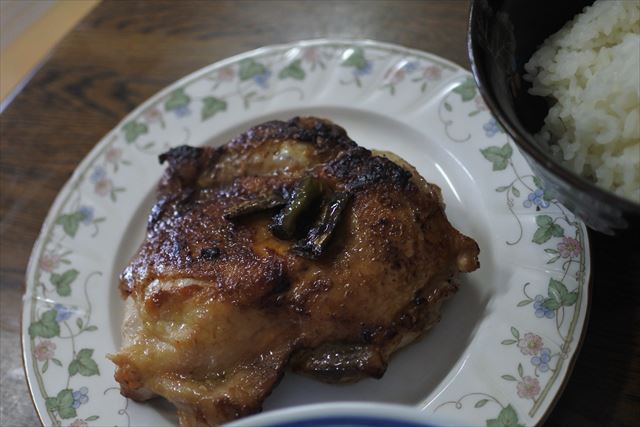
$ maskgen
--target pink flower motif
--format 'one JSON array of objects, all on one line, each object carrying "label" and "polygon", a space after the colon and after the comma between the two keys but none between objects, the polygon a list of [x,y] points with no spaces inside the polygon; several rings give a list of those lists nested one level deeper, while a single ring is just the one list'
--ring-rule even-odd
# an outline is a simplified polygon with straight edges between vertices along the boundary
[{"label": "pink flower motif", "polygon": [[540,390],[540,385],[538,380],[529,376],[525,376],[517,385],[517,393],[520,398],[527,399],[532,399],[539,394]]},{"label": "pink flower motif", "polygon": [[218,71],[217,76],[218,80],[223,81],[231,81],[235,77],[235,73],[234,69],[230,66],[227,66],[222,68]]},{"label": "pink flower motif", "polygon": [[162,114],[158,108],[154,107],[152,107],[144,112],[143,115],[147,122],[147,123],[151,123],[156,122],[161,120],[162,116]]},{"label": "pink flower motif", "polygon": [[69,423],[69,427],[86,427],[88,426],[87,422],[81,419],[75,419],[70,425]]},{"label": "pink flower motif", "polygon": [[558,243],[557,248],[562,258],[577,257],[579,256],[581,250],[581,246],[578,240],[570,237],[564,237],[561,242]]},{"label": "pink flower motif", "polygon": [[50,253],[45,253],[41,258],[39,264],[40,268],[44,271],[50,273],[55,270],[58,266],[61,260],[60,256],[56,254]]},{"label": "pink flower motif", "polygon": [[122,155],[122,150],[118,148],[113,147],[107,151],[105,155],[105,159],[107,162],[115,164],[116,163],[121,159]]},{"label": "pink flower motif", "polygon": [[423,74],[426,79],[431,81],[438,80],[441,78],[442,72],[441,68],[440,68],[436,66],[432,65],[425,68]]},{"label": "pink flower motif", "polygon": [[537,355],[543,346],[543,342],[541,337],[535,334],[531,333],[526,333],[523,338],[519,339],[518,344],[517,344],[520,349],[521,353],[525,355]]},{"label": "pink flower motif", "polygon": [[50,359],[54,357],[56,347],[55,343],[54,343],[49,340],[42,340],[36,347],[34,351],[35,356],[38,361],[43,362]]},{"label": "pink flower motif", "polygon": [[303,51],[302,57],[304,61],[312,63],[316,63],[318,61],[319,57],[319,51],[317,48],[313,47],[312,48],[308,48]]},{"label": "pink flower motif", "polygon": [[112,184],[110,180],[106,178],[101,178],[103,179],[98,180],[95,185],[95,193],[101,196],[106,196],[110,194],[112,188]]},{"label": "pink flower motif", "polygon": [[405,72],[403,69],[399,69],[392,75],[390,83],[394,85],[399,83],[403,81],[405,77]]}]

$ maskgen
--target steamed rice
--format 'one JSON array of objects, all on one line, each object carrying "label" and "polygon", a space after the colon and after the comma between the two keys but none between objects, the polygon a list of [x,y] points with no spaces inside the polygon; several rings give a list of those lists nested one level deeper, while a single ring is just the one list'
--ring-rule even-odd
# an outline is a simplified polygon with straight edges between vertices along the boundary
[{"label": "steamed rice", "polygon": [[548,38],[525,66],[525,79],[532,82],[531,94],[553,98],[556,102],[550,109],[538,139],[548,146],[552,153],[576,172],[594,181],[598,185],[640,204],[640,0],[598,0],[553,35]]}]

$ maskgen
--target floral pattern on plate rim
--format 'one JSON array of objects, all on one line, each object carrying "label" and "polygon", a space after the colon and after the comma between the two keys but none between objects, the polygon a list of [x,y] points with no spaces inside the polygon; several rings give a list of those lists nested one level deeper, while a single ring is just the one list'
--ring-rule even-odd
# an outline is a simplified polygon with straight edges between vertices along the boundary
[{"label": "floral pattern on plate rim", "polygon": [[[31,359],[37,391],[42,395],[51,425],[84,426],[99,420],[99,416],[86,411],[85,406],[92,399],[118,389],[91,390],[83,378],[101,375],[93,348],[80,346],[79,337],[97,332],[99,326],[91,323],[92,306],[87,289],[93,279],[102,275],[101,271],[82,271],[69,260],[74,250],[73,241],[80,232],[94,238],[99,236],[101,224],[109,218],[97,215],[98,209],[82,199],[81,186],[96,196],[117,205],[118,194],[126,191],[126,186],[117,180],[120,170],[132,165],[126,153],[133,149],[145,154],[156,155],[169,148],[169,144],[156,141],[140,142],[142,136],[165,128],[170,121],[197,115],[201,121],[208,121],[228,111],[230,100],[240,101],[246,111],[256,104],[290,92],[303,99],[306,92],[298,85],[311,73],[324,72],[331,65],[342,68],[344,75],[339,84],[361,88],[372,72],[394,55],[400,57],[384,73],[378,89],[392,97],[403,84],[425,93],[431,84],[459,70],[445,61],[400,48],[341,43],[327,43],[303,47],[295,59],[283,62],[283,56],[291,47],[286,47],[214,68],[209,73],[190,79],[123,123],[94,159],[70,184],[71,188],[42,238],[32,280],[28,355]],[[511,327],[501,344],[518,352],[521,361],[501,377],[513,390],[513,398],[531,400],[530,417],[534,416],[554,384],[570,351],[585,285],[585,234],[583,225],[555,201],[547,197],[539,179],[532,175],[520,175],[511,159],[514,150],[507,138],[505,143],[481,148],[479,154],[489,162],[493,172],[511,176],[506,184],[494,190],[505,195],[505,204],[521,232],[505,245],[516,245],[528,238],[549,256],[548,264],[561,263],[562,277],[549,278],[549,283],[525,283],[522,287],[523,299],[515,304],[523,310],[531,310],[538,321],[555,322],[560,344],[548,343],[533,331]],[[457,133],[456,122],[448,116],[455,109],[463,109],[469,118],[484,112],[488,119],[481,128],[486,137],[504,136],[503,130],[489,114],[471,78],[467,78],[451,90],[439,103],[438,114],[447,135],[453,143],[471,141],[471,133]],[[488,426],[520,426],[519,416],[513,406],[483,392],[474,392],[437,406],[436,411],[451,404],[459,410],[467,398],[479,397],[473,408],[481,408],[490,402],[498,406],[495,418],[485,420]],[[532,236],[524,236],[520,216],[514,208],[520,199],[525,209],[535,209],[537,229]],[[45,386],[46,373],[53,367],[65,370],[66,382],[54,388]],[[211,83],[211,94],[197,98],[187,90],[192,83],[205,80]],[[67,301],[71,295],[82,293],[85,305],[81,308]],[[117,412],[129,426],[128,400],[124,399],[123,407]],[[270,90],[274,80],[293,82],[291,86]],[[553,216],[544,213],[552,204],[561,213]],[[570,289],[564,281],[572,276],[578,285]],[[189,142],[190,132],[186,129],[183,143]]]},{"label": "floral pattern on plate rim", "polygon": [[[524,237],[520,216],[514,209],[516,199],[525,199],[521,204],[525,209],[534,209],[537,228],[529,240],[550,256],[547,265],[561,263],[562,273],[560,277],[550,277],[547,283],[523,283],[522,288],[523,299],[515,304],[520,309],[532,305],[535,317],[543,321],[555,321],[558,342],[553,350],[546,346],[540,336],[530,331],[523,334],[514,326],[510,327],[510,337],[500,342],[504,346],[515,346],[530,364],[519,362],[515,367],[516,376],[508,372],[500,376],[503,380],[514,383],[518,398],[531,400],[530,417],[535,415],[555,382],[566,359],[568,359],[581,306],[582,294],[585,290],[585,228],[564,207],[547,195],[539,178],[531,174],[521,175],[512,161],[513,148],[504,131],[492,116],[482,127],[488,139],[498,135],[505,135],[505,143],[480,149],[480,154],[491,163],[491,170],[496,173],[509,173],[512,177],[508,183],[496,188],[495,192],[505,194],[505,204],[517,224],[519,232],[518,236],[504,243],[510,246],[519,244]],[[517,413],[511,405],[505,405],[493,396],[482,392],[467,393],[458,400],[441,403],[434,411],[451,404],[457,409],[461,409],[465,398],[477,397],[474,408],[481,408],[489,402],[497,404],[500,410],[496,418],[486,420],[487,426],[520,426]],[[453,110],[447,98],[455,94],[460,96],[462,103],[476,103],[467,116],[473,116],[487,109],[478,94],[473,80],[469,78],[455,89],[441,102],[441,108],[447,111]],[[564,281],[572,276],[577,284],[570,291]],[[559,213],[552,216],[542,212],[553,205]],[[453,142],[466,142],[470,137],[458,138],[446,132]],[[454,122],[441,117],[441,121],[447,129]],[[529,293],[533,287],[540,292],[533,297]],[[528,192],[527,198],[523,198],[523,191]]]}]

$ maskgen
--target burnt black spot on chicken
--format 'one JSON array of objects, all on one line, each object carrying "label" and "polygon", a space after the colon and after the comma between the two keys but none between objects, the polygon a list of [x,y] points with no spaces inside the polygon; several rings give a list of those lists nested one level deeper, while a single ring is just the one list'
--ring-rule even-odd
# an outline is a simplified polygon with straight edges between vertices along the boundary
[{"label": "burnt black spot on chicken", "polygon": [[200,257],[204,260],[210,261],[215,259],[219,257],[221,253],[221,250],[217,247],[213,246],[215,247],[210,247],[204,248],[201,250]]},{"label": "burnt black spot on chicken", "polygon": [[203,148],[198,147],[194,147],[186,145],[175,147],[164,153],[160,154],[158,158],[161,165],[167,160],[171,166],[175,166],[184,162],[196,160],[201,156],[203,152]]},{"label": "burnt black spot on chicken", "polygon": [[383,157],[372,156],[370,151],[361,147],[358,147],[342,153],[334,160],[327,165],[325,169],[328,174],[346,182],[346,188],[350,190],[356,190],[371,185],[381,183],[390,183],[404,189],[411,177],[411,173],[387,159]]},{"label": "burnt black spot on chicken", "polygon": [[382,330],[382,327],[376,326],[363,325],[361,328],[361,337],[364,344],[370,344],[374,342],[376,337],[379,335]]},{"label": "burnt black spot on chicken", "polygon": [[418,306],[423,304],[426,302],[426,298],[425,298],[421,296],[416,296],[413,301],[414,305]]}]

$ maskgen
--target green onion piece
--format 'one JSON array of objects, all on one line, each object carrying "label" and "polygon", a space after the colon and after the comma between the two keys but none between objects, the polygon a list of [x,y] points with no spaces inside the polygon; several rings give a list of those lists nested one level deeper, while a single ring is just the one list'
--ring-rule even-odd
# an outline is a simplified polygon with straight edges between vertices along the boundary
[{"label": "green onion piece", "polygon": [[240,202],[240,203],[227,209],[223,214],[223,218],[229,220],[242,216],[283,206],[288,202],[278,194],[274,193],[269,195],[260,196],[256,198]]},{"label": "green onion piece", "polygon": [[292,247],[292,251],[296,254],[307,258],[314,259],[318,258],[326,248],[341,218],[345,208],[350,199],[350,193],[336,193],[328,202],[323,205],[319,219],[309,231],[306,237],[298,242]]},{"label": "green onion piece", "polygon": [[300,218],[322,195],[323,190],[321,182],[316,178],[308,176],[302,179],[294,189],[285,208],[275,216],[270,227],[271,232],[277,237],[283,239],[290,239],[294,238],[298,222]]}]

